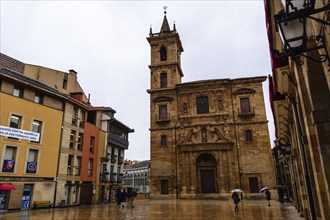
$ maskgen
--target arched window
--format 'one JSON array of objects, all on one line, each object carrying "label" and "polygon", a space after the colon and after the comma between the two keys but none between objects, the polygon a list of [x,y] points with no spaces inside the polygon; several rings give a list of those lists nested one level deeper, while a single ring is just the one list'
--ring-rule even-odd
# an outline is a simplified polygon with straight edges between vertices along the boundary
[{"label": "arched window", "polygon": [[160,49],[160,60],[162,61],[166,61],[167,59],[167,51],[165,46],[162,46]]}]

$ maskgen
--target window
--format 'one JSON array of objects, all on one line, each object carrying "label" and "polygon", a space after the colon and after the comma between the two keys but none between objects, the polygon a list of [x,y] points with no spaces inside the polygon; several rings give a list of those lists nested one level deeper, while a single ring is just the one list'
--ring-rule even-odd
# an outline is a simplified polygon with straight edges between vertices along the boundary
[{"label": "window", "polygon": [[160,76],[160,88],[166,88],[167,86],[167,73],[161,73]]},{"label": "window", "polygon": [[10,127],[14,128],[19,129],[21,125],[21,116],[13,115],[11,115],[10,122],[9,128]]},{"label": "window", "polygon": [[160,185],[161,190],[159,191],[161,191],[161,195],[168,195],[169,193],[169,185],[168,180],[161,180]]},{"label": "window", "polygon": [[167,105],[159,105],[159,118],[160,120],[164,120],[168,119],[167,112]]},{"label": "window", "polygon": [[71,129],[70,142],[70,146],[69,147],[73,149],[75,148],[76,136],[76,131],[72,130]]},{"label": "window", "polygon": [[93,172],[93,159],[89,159],[88,166],[88,176],[92,176]]},{"label": "window", "polygon": [[250,102],[248,97],[244,98],[240,98],[240,101],[241,113],[250,113],[251,111],[250,106]]},{"label": "window", "polygon": [[110,170],[110,180],[113,181],[114,179],[114,167],[115,166],[111,165]]},{"label": "window", "polygon": [[160,49],[160,60],[162,61],[166,61],[167,59],[167,51],[165,46],[162,46]]},{"label": "window", "polygon": [[75,175],[78,176],[80,175],[81,165],[81,157],[77,156],[75,163]]},{"label": "window", "polygon": [[26,173],[36,173],[37,168],[38,154],[39,151],[34,149],[30,149],[28,155],[27,165],[26,169]]},{"label": "window", "polygon": [[34,142],[39,143],[40,142],[41,134],[41,129],[42,123],[41,121],[33,120],[32,125],[32,132],[39,133],[39,140],[37,141],[32,141],[30,142]]},{"label": "window", "polygon": [[7,145],[4,157],[3,165],[2,170],[4,172],[14,172],[15,165],[16,155],[17,148],[16,147],[8,146]]},{"label": "window", "polygon": [[78,135],[77,148],[78,150],[82,150],[83,142],[83,133],[79,133]]},{"label": "window", "polygon": [[167,144],[167,139],[166,135],[161,135],[161,146],[166,146]]},{"label": "window", "polygon": [[209,113],[209,107],[208,96],[201,96],[196,98],[197,114],[208,113]]},{"label": "window", "polygon": [[77,125],[77,122],[78,110],[75,106],[73,109],[72,120],[72,125]]},{"label": "window", "polygon": [[72,175],[73,171],[72,173],[73,169],[73,165],[74,157],[73,155],[69,155],[68,159],[67,174],[68,175]]},{"label": "window", "polygon": [[259,193],[259,189],[258,178],[256,177],[250,177],[249,179],[250,193]]},{"label": "window", "polygon": [[14,86],[13,94],[14,96],[22,98],[23,96],[23,91],[20,87],[16,86]]},{"label": "window", "polygon": [[252,130],[246,130],[245,133],[245,140],[248,141],[252,141],[253,140],[252,137]]},{"label": "window", "polygon": [[84,126],[85,115],[85,111],[81,111],[80,113],[80,117],[79,120],[80,118],[79,127],[83,128]]},{"label": "window", "polygon": [[90,146],[89,151],[90,153],[94,153],[95,138],[96,137],[91,136],[90,139]]},{"label": "window", "polygon": [[35,94],[34,101],[36,103],[40,103],[41,105],[42,101],[42,95],[39,94]]}]

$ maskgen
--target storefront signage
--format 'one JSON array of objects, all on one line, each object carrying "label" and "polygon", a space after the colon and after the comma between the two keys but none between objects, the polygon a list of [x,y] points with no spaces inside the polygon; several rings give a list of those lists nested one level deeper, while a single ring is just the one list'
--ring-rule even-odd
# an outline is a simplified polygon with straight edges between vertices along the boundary
[{"label": "storefront signage", "polygon": [[0,126],[0,136],[4,136],[14,138],[25,139],[30,141],[34,141],[38,142],[40,134],[35,132],[18,129],[13,128],[4,126]]}]

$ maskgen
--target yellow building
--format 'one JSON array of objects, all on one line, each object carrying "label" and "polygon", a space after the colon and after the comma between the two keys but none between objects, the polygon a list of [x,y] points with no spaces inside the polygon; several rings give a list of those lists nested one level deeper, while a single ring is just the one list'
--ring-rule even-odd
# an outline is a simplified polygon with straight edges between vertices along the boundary
[{"label": "yellow building", "polygon": [[1,82],[0,97],[0,183],[8,183],[13,185],[17,189],[10,191],[0,191],[1,200],[0,209],[16,209],[33,207],[34,204],[47,206],[53,204],[55,183],[54,180],[57,172],[61,135],[61,130],[63,114],[63,104],[65,97],[53,89],[8,68],[0,68],[0,75]]}]

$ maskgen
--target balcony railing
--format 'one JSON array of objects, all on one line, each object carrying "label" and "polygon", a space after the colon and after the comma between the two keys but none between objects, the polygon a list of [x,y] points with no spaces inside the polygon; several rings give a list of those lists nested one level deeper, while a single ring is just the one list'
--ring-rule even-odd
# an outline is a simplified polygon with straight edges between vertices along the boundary
[{"label": "balcony railing", "polygon": [[72,167],[68,165],[67,170],[67,175],[72,175]]},{"label": "balcony railing", "polygon": [[124,157],[119,157],[118,160],[118,165],[120,165],[124,163]]},{"label": "balcony railing", "polygon": [[116,163],[117,161],[117,155],[111,155],[111,163]]},{"label": "balcony railing", "polygon": [[167,115],[156,115],[156,122],[166,122],[170,121],[170,114],[165,114]]},{"label": "balcony railing", "polygon": [[77,118],[73,117],[72,120],[72,125],[77,125]]},{"label": "balcony railing", "polygon": [[240,108],[238,108],[238,116],[243,117],[250,117],[255,115],[255,107],[250,107],[249,111],[242,111],[242,109]]}]

